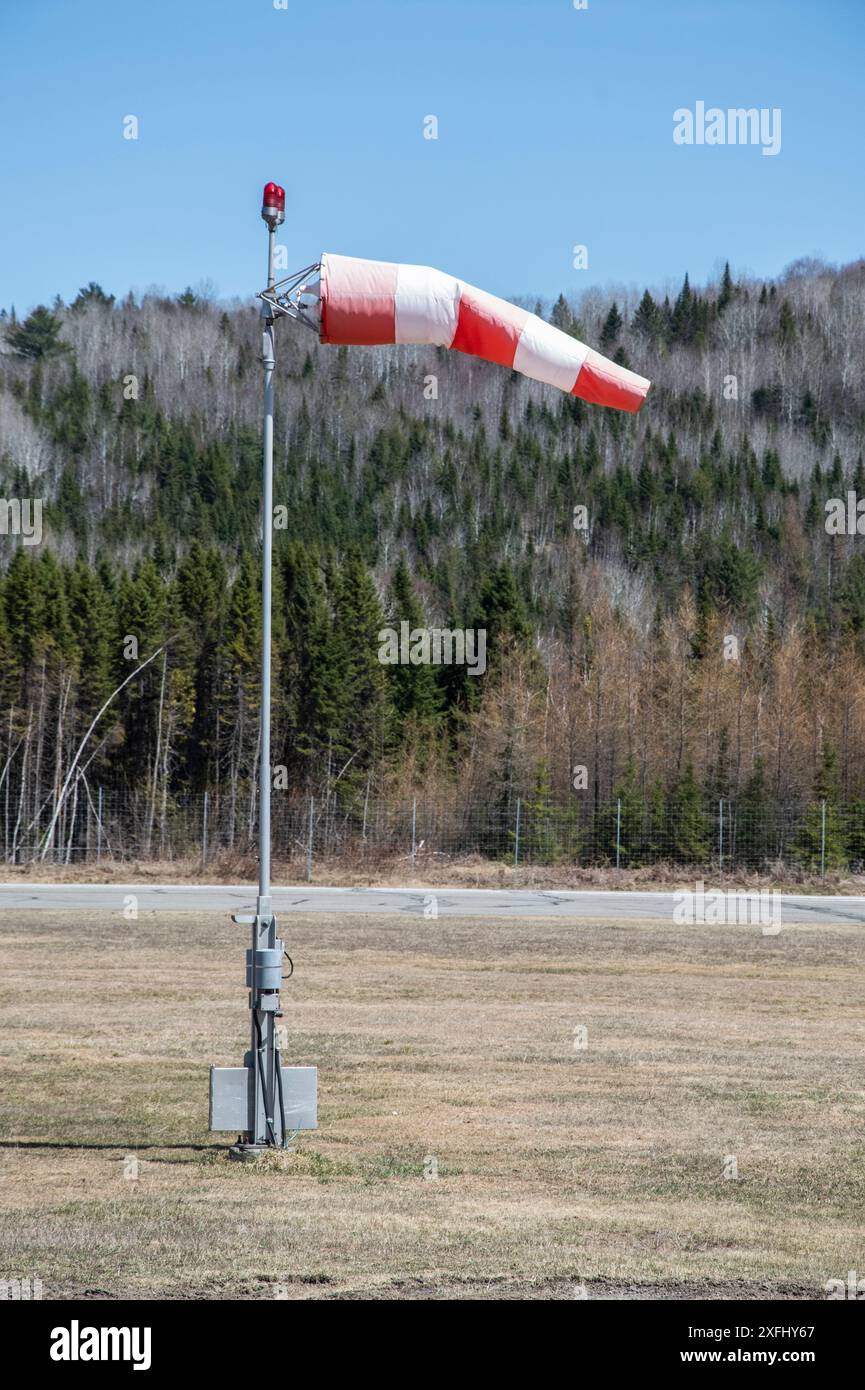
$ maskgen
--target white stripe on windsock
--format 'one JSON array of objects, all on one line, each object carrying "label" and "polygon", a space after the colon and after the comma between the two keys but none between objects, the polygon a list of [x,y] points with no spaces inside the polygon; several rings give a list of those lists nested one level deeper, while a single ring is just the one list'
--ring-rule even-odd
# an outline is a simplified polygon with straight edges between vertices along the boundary
[{"label": "white stripe on windsock", "polygon": [[571,337],[532,313],[523,327],[514,358],[513,368],[524,375],[567,392],[572,391],[589,350],[587,345]]},{"label": "white stripe on windsock", "polygon": [[397,266],[397,278],[395,298],[395,343],[426,342],[449,348],[455,335],[458,321],[461,282],[455,278],[430,267],[401,264]]}]

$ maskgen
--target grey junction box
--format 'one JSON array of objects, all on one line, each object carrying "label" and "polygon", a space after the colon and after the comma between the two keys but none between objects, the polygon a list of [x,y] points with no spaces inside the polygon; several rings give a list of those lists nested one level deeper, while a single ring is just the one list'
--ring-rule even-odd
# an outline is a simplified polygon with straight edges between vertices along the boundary
[{"label": "grey junction box", "polygon": [[[253,1130],[254,1078],[250,1067],[210,1067],[209,1130],[214,1131],[233,1131],[240,1133]],[[317,1128],[317,1067],[281,1067],[281,1074],[285,1108],[284,1127],[287,1131]],[[279,1103],[277,1098],[275,1121],[279,1125]]]}]

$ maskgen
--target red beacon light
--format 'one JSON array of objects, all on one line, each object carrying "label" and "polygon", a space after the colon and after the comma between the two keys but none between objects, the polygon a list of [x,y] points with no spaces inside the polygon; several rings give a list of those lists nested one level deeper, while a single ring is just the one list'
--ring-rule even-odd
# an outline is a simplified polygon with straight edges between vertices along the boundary
[{"label": "red beacon light", "polygon": [[264,187],[262,208],[261,215],[272,231],[285,220],[285,189],[273,182],[268,182]]}]

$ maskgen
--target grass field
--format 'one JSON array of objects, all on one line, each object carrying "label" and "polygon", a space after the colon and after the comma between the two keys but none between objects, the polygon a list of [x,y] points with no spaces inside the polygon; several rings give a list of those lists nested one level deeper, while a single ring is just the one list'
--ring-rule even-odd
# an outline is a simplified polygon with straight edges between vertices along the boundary
[{"label": "grass field", "polygon": [[687,1297],[822,1298],[825,1281],[865,1268],[865,1080],[865,940],[858,926],[784,928],[777,937],[743,926],[298,917],[280,923],[297,969],[283,996],[293,1061],[320,1067],[320,1129],[300,1136],[293,1151],[252,1167],[226,1161],[228,1137],[207,1134],[207,1066],[241,1063],[248,1026],[242,964],[247,932],[216,916],[146,914],[131,922],[118,915],[33,913],[0,916],[2,1095],[0,1114],[0,1278],[38,1277],[51,1297],[339,1298]]}]

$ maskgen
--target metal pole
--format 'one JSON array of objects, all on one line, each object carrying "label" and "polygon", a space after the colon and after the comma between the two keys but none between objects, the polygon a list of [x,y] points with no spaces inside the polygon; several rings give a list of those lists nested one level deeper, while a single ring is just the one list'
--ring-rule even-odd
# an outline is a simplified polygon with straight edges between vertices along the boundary
[{"label": "metal pole", "polygon": [[[238,1079],[236,1068],[211,1067],[210,1129],[242,1131],[238,1143],[229,1150],[229,1156],[237,1159],[256,1158],[266,1147],[285,1147],[290,1114],[294,1127],[315,1127],[315,1069],[281,1067],[277,1022],[281,1018],[280,997],[283,981],[284,943],[278,938],[271,898],[271,806],[272,772],[270,739],[274,388],[274,318],[267,303],[262,299],[262,363],[264,371],[264,398],[262,484],[262,629],[259,758],[259,881],[255,915],[235,914],[234,921],[251,926],[251,948],[247,953],[247,980],[251,1021],[250,1047],[244,1058],[245,1078]],[[262,217],[268,228],[268,292],[274,288],[275,231],[284,220],[285,189],[270,181],[263,190]],[[304,1092],[303,1104],[286,1103],[285,1086],[294,1086]],[[305,1108],[305,1122],[296,1125]]]},{"label": "metal pole", "polygon": [[519,864],[520,831],[521,809],[521,799],[517,797],[516,810],[515,839],[514,858],[514,867],[517,868]]},{"label": "metal pole", "polygon": [[98,804],[97,827],[97,863],[101,862],[101,842],[103,814],[103,789],[101,785],[98,790]]},{"label": "metal pole", "polygon": [[411,857],[412,868],[414,871],[416,854],[416,819],[417,801],[414,797],[412,808],[412,834]]},{"label": "metal pole", "polygon": [[821,877],[825,877],[826,838],[826,800],[821,801]]},{"label": "metal pole", "polygon": [[[274,319],[267,305],[262,302],[262,354],[264,380],[262,543],[262,623],[259,836],[260,841],[258,915],[270,914],[271,786],[270,754],[272,577],[273,495],[273,427],[274,405]],[[269,226],[267,287],[272,289],[274,282],[275,226]]]},{"label": "metal pole", "polygon": [[310,797],[309,807],[308,828],[307,863],[307,882],[311,882],[312,874],[313,846],[314,824],[314,817],[315,797]]},{"label": "metal pole", "polygon": [[[253,1145],[276,1145],[276,1019],[273,1011],[258,1007],[264,1002],[257,985],[255,964],[259,952],[275,949],[276,929],[270,894],[271,802],[270,717],[271,713],[271,653],[273,490],[274,343],[274,320],[268,306],[262,301],[262,360],[264,376],[263,457],[262,482],[262,616],[259,813],[259,888],[255,915],[251,929],[252,969],[250,1064],[253,1076],[252,1130],[248,1138]],[[274,282],[275,225],[268,224],[268,257],[267,284],[270,289]]]},{"label": "metal pole", "polygon": [[722,797],[719,800],[719,874],[723,874],[723,831],[724,827],[723,810],[724,803]]},{"label": "metal pole", "polygon": [[203,809],[202,838],[202,868],[206,867],[207,857],[208,816],[208,791],[204,790]]},{"label": "metal pole", "polygon": [[616,869],[618,870],[620,866],[621,842],[621,800],[617,799],[616,839]]}]

